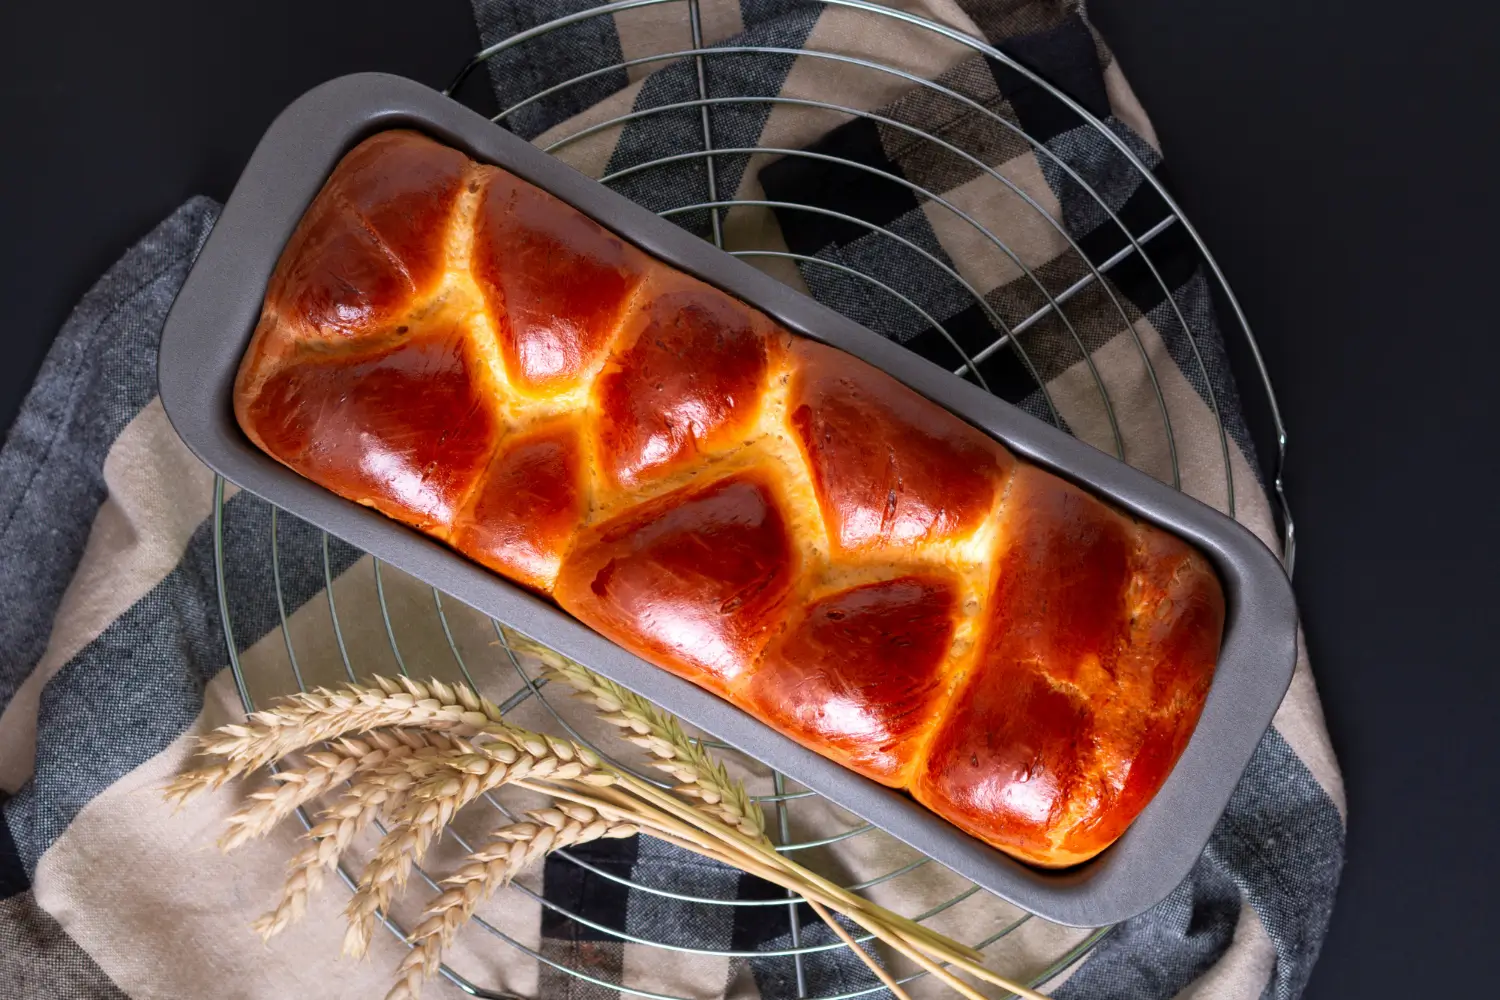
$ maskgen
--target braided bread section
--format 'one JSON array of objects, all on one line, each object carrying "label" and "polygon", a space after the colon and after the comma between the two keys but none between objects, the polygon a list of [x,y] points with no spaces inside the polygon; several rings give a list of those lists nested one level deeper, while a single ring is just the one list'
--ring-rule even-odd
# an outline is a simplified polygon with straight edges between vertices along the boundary
[{"label": "braided bread section", "polygon": [[968,832],[1032,864],[1063,867],[1089,858],[1115,840],[1161,786],[1191,736],[1211,681],[1225,617],[1221,585],[1202,556],[1178,538],[1128,517],[1074,485],[1017,458],[998,442],[856,358],[789,333],[747,305],[652,258],[533,185],[415,133],[391,130],[368,139],[345,157],[307,212],[279,262],[235,386],[235,415],[254,444],[301,475],[426,533],[554,602],[625,648],[735,703],[804,745],[914,798]]}]

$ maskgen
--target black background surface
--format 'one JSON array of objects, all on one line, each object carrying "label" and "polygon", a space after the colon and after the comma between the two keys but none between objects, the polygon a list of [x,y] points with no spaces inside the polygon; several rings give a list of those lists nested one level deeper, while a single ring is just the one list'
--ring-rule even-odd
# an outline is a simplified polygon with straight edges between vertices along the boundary
[{"label": "black background surface", "polygon": [[[1307,995],[1315,1000],[1376,993],[1489,995],[1489,932],[1500,923],[1500,863],[1490,847],[1500,824],[1495,735],[1500,728],[1500,668],[1490,636],[1500,618],[1499,562],[1500,354],[1493,237],[1500,229],[1495,180],[1500,9],[1486,3],[1333,3],[1326,0],[1092,0],[1091,9],[1159,130],[1177,193],[1232,281],[1262,344],[1292,437],[1287,482],[1301,537],[1296,581],[1330,728],[1345,770],[1350,808],[1348,865],[1328,943]],[[76,300],[123,251],[192,193],[224,199],[259,135],[280,108],[313,84],[346,72],[381,69],[442,86],[478,44],[464,0],[270,0],[234,5],[168,0],[129,4],[0,2],[0,429],[7,427],[55,332]]]}]

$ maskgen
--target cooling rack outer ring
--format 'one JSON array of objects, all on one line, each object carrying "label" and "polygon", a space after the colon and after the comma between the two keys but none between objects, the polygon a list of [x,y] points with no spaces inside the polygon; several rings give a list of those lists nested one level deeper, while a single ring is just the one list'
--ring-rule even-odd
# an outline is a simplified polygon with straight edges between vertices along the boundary
[{"label": "cooling rack outer ring", "polygon": [[[641,693],[686,719],[873,823],[1001,897],[1059,924],[1095,927],[1133,917],[1164,897],[1189,873],[1289,684],[1295,657],[1296,611],[1288,579],[1276,557],[1241,524],[1045,424],[804,296],[569,168],[453,100],[410,80],[383,74],[356,74],[321,85],[294,103],[274,122],[254,153],[167,319],[159,359],[161,400],[177,432],[205,463],[231,481]],[[1117,844],[1087,864],[1055,874],[1031,869],[961,832],[915,803],[796,744],[735,707],[629,654],[555,608],[403,526],[302,479],[255,449],[232,420],[233,376],[259,314],[266,282],[286,240],[341,154],[372,132],[395,127],[414,127],[536,183],[655,255],[753,304],[795,330],[859,356],[997,437],[1014,450],[1197,544],[1225,581],[1229,614],[1219,667],[1197,730],[1164,788]]]}]

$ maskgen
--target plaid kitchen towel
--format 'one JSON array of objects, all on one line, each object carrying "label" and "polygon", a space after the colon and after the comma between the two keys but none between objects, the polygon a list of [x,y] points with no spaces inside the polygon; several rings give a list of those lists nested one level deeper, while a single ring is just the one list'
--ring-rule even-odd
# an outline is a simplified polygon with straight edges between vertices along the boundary
[{"label": "plaid kitchen towel", "polygon": [[[193,735],[241,715],[230,649],[253,700],[356,673],[471,674],[496,699],[526,692],[491,622],[231,487],[216,504],[213,477],[177,441],[155,396],[154,355],[163,319],[218,211],[202,198],[183,206],[120,261],[81,302],[61,333],[0,457],[0,997],[380,997],[405,946],[382,934],[369,962],[337,962],[342,887],[329,886],[302,925],[264,948],[246,925],[273,902],[297,833],[289,828],[226,856],[211,845],[237,794],[227,791],[175,815],[160,803],[159,786],[188,762]],[[708,95],[776,99],[717,105],[710,116],[714,186],[703,156],[642,165],[704,145],[696,64],[648,57],[695,46],[682,3],[613,10],[497,53],[487,72],[508,126],[658,211],[738,199],[716,222],[726,247],[866,324],[1212,504],[1233,514],[1273,546],[1274,526],[1193,245],[1119,150],[1023,75],[953,40],[844,3],[701,0],[704,84]],[[1301,992],[1326,927],[1343,853],[1344,795],[1304,653],[1286,699],[1194,872],[1164,903],[1103,937],[1035,920],[988,896],[816,797],[791,797],[771,827],[805,849],[808,862],[845,882],[874,882],[869,895],[967,942],[984,941],[992,966],[1067,998],[1293,998]],[[487,905],[450,954],[452,971],[488,996],[614,997],[619,989],[686,998],[880,995],[879,983],[842,948],[784,953],[831,942],[826,930],[763,883],[639,837],[556,856]],[[1118,66],[1075,5],[1056,0],[925,0],[897,8],[986,39],[1067,92],[1160,175],[1159,143]],[[485,44],[591,6],[575,0],[473,0]],[[516,710],[521,720],[552,728],[552,711],[592,736],[582,705],[530,696]],[[777,790],[762,767],[730,758],[755,793]],[[495,818],[475,809],[455,826],[456,838],[479,837]],[[451,837],[427,865],[440,874],[463,854]],[[672,216],[712,238],[711,208]],[[393,916],[407,922],[428,890],[420,884]],[[457,998],[460,987],[439,979],[428,995]],[[913,995],[939,995],[928,980],[915,981]],[[532,96],[586,72],[584,83]]]}]

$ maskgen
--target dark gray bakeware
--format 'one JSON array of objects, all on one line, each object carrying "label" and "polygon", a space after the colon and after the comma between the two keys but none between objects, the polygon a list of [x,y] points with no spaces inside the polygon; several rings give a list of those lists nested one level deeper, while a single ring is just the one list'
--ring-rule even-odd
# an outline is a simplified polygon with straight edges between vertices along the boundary
[{"label": "dark gray bakeware", "polygon": [[[1046,424],[815,302],[582,175],[453,100],[412,81],[384,74],[357,74],[326,83],[297,100],[275,120],[252,156],[170,313],[159,353],[160,394],[171,423],[193,451],[223,477],[608,676],[832,800],[998,895],[1056,923],[1100,927],[1134,916],[1164,898],[1190,871],[1285,692],[1294,665],[1296,613],[1290,584],[1274,554],[1244,528],[1217,512]],[[766,312],[789,328],[858,356],[989,433],[1020,454],[1196,544],[1214,564],[1226,589],[1228,616],[1218,669],[1197,729],[1166,784],[1119,841],[1093,860],[1061,872],[1033,869],[969,836],[913,801],[798,745],[730,704],[628,653],[553,606],[419,533],[302,478],[254,448],[232,417],[232,382],[259,314],[268,278],[299,219],[343,153],[377,130],[414,128],[540,186],[646,251]]]}]

